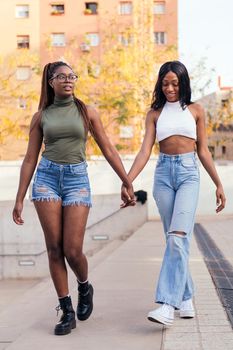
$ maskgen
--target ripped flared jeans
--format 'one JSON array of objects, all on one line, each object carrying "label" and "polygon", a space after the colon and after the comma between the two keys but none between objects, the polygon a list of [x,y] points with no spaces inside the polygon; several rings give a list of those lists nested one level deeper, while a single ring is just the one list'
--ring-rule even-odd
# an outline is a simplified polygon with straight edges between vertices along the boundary
[{"label": "ripped flared jeans", "polygon": [[158,303],[166,303],[175,307],[179,308],[182,301],[192,298],[194,291],[193,283],[189,269],[189,257],[190,243],[193,230],[195,214],[198,200],[200,179],[198,166],[195,152],[176,155],[169,155],[160,153],[155,171],[153,193],[161,218],[163,224],[166,240],[166,247],[156,290],[155,301]]}]

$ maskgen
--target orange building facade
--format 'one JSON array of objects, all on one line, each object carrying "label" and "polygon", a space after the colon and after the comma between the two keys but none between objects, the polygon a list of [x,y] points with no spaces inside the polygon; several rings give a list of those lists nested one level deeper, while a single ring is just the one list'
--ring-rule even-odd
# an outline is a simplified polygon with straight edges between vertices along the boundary
[{"label": "orange building facade", "polygon": [[108,0],[101,0],[94,2],[90,1],[72,0],[55,1],[47,0],[27,0],[23,2],[15,0],[1,1],[1,14],[2,20],[0,21],[1,55],[9,54],[20,48],[29,48],[27,49],[39,52],[42,64],[49,60],[48,46],[53,47],[58,58],[62,56],[66,47],[72,42],[77,46],[77,55],[81,55],[83,52],[91,50],[92,54],[101,58],[102,41],[108,30],[109,23],[113,20],[116,22],[119,33],[119,40],[124,40],[120,35],[121,32],[130,25],[134,25],[136,16],[143,16],[146,9],[150,10],[153,17],[153,33],[155,48],[158,49],[172,45],[177,46],[178,27],[177,10],[177,0],[156,1],[150,0],[134,0],[130,1]]},{"label": "orange building facade", "polygon": [[[71,50],[74,57],[78,58],[87,53],[97,61],[101,62],[104,48],[104,39],[110,30],[110,24],[114,23],[116,39],[123,45],[127,46],[131,39],[125,35],[124,31],[130,27],[140,34],[140,41],[147,40],[149,30],[155,51],[163,51],[170,47],[174,47],[177,56],[178,23],[177,0],[156,1],[152,0],[134,0],[130,1],[110,0],[89,1],[69,0],[54,1],[50,0],[26,0],[22,2],[15,0],[1,1],[0,37],[1,41],[0,58],[15,53],[19,53],[22,48],[39,56],[39,63],[42,68],[48,62],[56,60],[62,60],[67,50]],[[30,80],[31,76],[30,71],[31,61],[16,66],[16,79],[25,81]],[[14,159],[17,151],[12,149],[12,139],[9,145],[0,146],[6,149],[0,155],[0,159]],[[16,108],[27,110],[27,102],[22,98]],[[21,141],[16,148],[20,148],[19,154],[22,158],[25,148],[25,142]],[[132,133],[127,129],[123,127],[122,134]],[[31,104],[29,114],[37,108]],[[130,144],[130,137],[126,143]],[[147,19],[147,25],[144,24]]]}]

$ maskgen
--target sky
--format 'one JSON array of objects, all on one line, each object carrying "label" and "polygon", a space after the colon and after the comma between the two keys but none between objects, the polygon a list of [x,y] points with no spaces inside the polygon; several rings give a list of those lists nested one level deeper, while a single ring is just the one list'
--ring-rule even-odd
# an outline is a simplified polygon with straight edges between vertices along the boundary
[{"label": "sky", "polygon": [[190,71],[199,61],[203,59],[208,70],[214,69],[212,75],[212,82],[208,89],[208,93],[217,90],[217,77],[221,75],[222,86],[233,86],[233,0],[178,0],[179,32],[179,40],[178,38],[180,59]]}]

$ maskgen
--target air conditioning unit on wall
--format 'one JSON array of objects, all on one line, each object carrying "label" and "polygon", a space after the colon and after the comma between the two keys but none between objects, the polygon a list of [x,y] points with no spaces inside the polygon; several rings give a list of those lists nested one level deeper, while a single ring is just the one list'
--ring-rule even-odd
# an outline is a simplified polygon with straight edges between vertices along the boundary
[{"label": "air conditioning unit on wall", "polygon": [[82,43],[80,46],[81,51],[85,52],[89,52],[90,50],[90,45],[86,43]]}]

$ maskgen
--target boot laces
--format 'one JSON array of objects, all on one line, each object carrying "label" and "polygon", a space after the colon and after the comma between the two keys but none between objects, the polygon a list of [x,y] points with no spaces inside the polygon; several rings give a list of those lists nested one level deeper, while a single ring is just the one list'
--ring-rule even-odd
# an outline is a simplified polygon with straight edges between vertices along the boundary
[{"label": "boot laces", "polygon": [[59,304],[55,309],[57,312],[57,316],[58,316],[60,309],[61,311],[61,306]]}]

